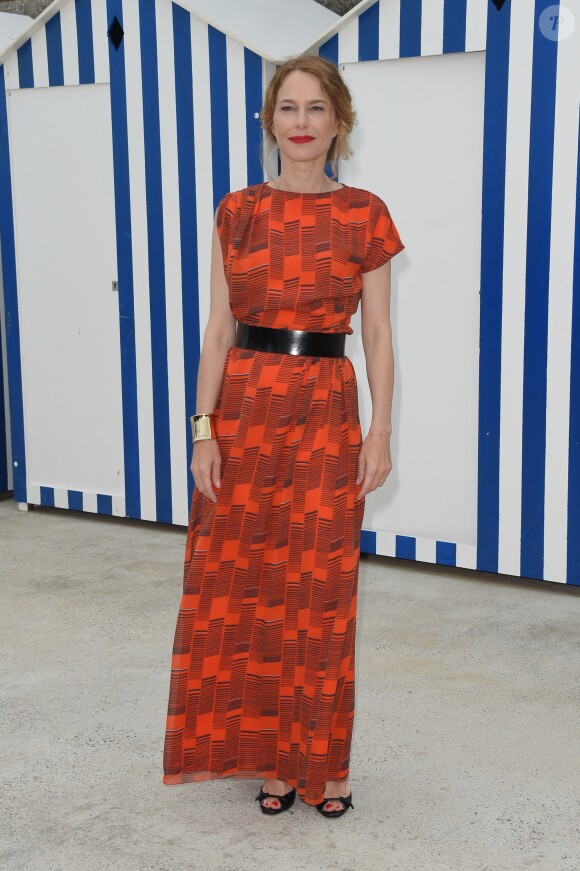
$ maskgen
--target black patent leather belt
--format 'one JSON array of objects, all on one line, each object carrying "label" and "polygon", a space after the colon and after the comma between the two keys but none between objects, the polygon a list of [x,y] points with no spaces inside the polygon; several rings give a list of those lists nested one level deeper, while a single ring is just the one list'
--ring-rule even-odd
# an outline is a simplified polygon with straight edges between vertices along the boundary
[{"label": "black patent leather belt", "polygon": [[235,343],[237,347],[272,352],[297,355],[335,357],[344,357],[346,333],[327,333],[265,327],[238,322],[237,326]]}]

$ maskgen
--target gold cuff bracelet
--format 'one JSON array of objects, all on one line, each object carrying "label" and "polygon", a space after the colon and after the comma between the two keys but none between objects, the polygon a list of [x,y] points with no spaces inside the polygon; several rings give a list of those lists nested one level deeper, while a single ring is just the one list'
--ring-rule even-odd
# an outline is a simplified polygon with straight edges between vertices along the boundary
[{"label": "gold cuff bracelet", "polygon": [[216,438],[215,416],[214,413],[191,415],[192,437],[194,442],[201,440]]}]

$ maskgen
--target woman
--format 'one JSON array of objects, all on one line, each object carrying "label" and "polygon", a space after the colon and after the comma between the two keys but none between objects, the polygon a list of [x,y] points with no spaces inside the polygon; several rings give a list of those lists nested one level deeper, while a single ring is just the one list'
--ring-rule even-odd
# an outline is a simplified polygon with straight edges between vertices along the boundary
[{"label": "woman", "polygon": [[[353,804],[348,779],[354,708],[355,633],[360,537],[366,494],[383,484],[391,469],[390,447],[393,359],[389,314],[391,257],[405,248],[384,202],[370,191],[338,184],[326,175],[325,166],[351,154],[347,140],[355,120],[348,89],[334,63],[318,57],[302,56],[284,62],[269,84],[261,117],[268,141],[278,146],[282,167],[278,178],[226,194],[216,209],[212,254],[211,307],[199,368],[192,468],[195,483],[186,544],[183,592],[174,640],[164,754],[164,783],[173,784],[219,778],[259,778],[263,781],[257,799],[264,814],[286,811],[297,797],[326,816],[340,816]],[[370,430],[362,442],[355,371],[343,348],[361,295],[362,335],[373,408]]]}]

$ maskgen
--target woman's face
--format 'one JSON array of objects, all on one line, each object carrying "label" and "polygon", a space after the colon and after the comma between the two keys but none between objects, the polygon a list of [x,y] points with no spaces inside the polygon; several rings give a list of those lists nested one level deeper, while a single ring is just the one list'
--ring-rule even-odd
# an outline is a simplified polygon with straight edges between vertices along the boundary
[{"label": "woman's face", "polygon": [[279,89],[276,100],[273,122],[273,132],[282,155],[294,161],[325,161],[331,143],[339,128],[334,109],[317,76],[300,70],[294,70],[286,76]]}]

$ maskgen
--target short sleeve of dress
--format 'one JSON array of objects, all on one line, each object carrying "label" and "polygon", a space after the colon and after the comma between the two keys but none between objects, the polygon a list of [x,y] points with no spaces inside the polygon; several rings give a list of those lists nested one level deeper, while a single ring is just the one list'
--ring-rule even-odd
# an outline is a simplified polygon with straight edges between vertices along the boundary
[{"label": "short sleeve of dress", "polygon": [[232,202],[233,194],[230,192],[223,197],[218,204],[216,211],[216,226],[221,245],[224,262],[227,261],[232,225],[233,214],[232,209]]},{"label": "short sleeve of dress", "polygon": [[405,248],[390,214],[388,207],[381,198],[373,194],[371,203],[367,234],[367,248],[361,266],[361,272],[365,273],[377,269]]}]

